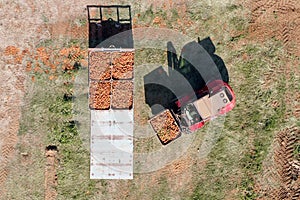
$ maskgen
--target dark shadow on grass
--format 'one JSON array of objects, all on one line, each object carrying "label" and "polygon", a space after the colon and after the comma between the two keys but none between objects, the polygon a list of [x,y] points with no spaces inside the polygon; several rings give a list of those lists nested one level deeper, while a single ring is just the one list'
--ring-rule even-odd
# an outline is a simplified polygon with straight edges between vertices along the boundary
[{"label": "dark shadow on grass", "polygon": [[170,108],[171,104],[169,103],[176,97],[171,88],[172,88],[170,79],[165,70],[160,66],[154,70],[150,73],[144,76],[144,82],[145,96],[146,104],[148,104],[151,108],[154,115],[158,114],[160,112],[166,108]]}]

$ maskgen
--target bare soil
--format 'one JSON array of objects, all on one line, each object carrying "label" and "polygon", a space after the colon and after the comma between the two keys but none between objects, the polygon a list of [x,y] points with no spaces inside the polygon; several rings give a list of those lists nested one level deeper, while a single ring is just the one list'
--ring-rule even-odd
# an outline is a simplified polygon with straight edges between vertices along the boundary
[{"label": "bare soil", "polygon": [[300,43],[300,2],[292,0],[254,0],[252,1],[248,1],[248,6],[251,11],[251,21],[249,29],[250,33],[250,38],[257,41],[264,41],[270,38],[276,38],[284,43],[287,53],[296,55],[300,57],[300,48],[298,44]]},{"label": "bare soil", "polygon": [[57,199],[57,192],[56,188],[58,184],[57,174],[58,158],[58,153],[56,149],[46,149],[45,155],[46,157],[45,177],[45,200],[53,200]]}]

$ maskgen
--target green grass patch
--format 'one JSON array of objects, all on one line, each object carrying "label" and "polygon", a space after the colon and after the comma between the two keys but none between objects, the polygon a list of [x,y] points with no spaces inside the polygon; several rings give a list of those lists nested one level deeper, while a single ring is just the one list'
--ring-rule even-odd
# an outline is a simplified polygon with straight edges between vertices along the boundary
[{"label": "green grass patch", "polygon": [[[64,94],[69,93],[73,85],[71,84],[66,85],[62,84],[60,90],[56,94],[56,98],[53,98],[51,102],[48,102],[48,112],[50,113],[47,124],[48,130],[48,138],[47,140],[49,144],[54,144],[58,146],[60,158],[60,167],[58,170],[58,192],[61,199],[90,199],[95,191],[96,181],[90,180],[89,177],[89,151],[85,147],[79,134],[76,123],[72,118],[72,106],[73,102],[68,99],[64,98]],[[67,75],[61,75],[67,77],[71,74]]]},{"label": "green grass patch", "polygon": [[[248,62],[240,62],[238,69],[245,78],[242,84],[240,84],[241,89],[237,91],[238,96],[241,96],[239,109],[241,110],[239,122],[246,133],[252,133],[254,137],[252,143],[248,146],[243,158],[241,159],[240,164],[245,174],[241,181],[242,199],[255,199],[257,195],[255,193],[253,189],[254,183],[254,176],[260,173],[262,169],[262,164],[268,152],[268,149],[273,140],[276,131],[283,121],[285,111],[284,94],[285,96],[286,87],[284,74],[273,74],[278,77],[276,82],[272,83],[272,87],[267,89],[262,87],[260,78],[262,74],[268,70],[267,65],[271,63],[275,56],[265,52],[265,48],[260,50],[256,47],[246,47],[246,52],[252,56]],[[274,100],[279,101],[281,106],[273,108],[271,105]],[[279,52],[277,52],[277,57],[279,56]]]},{"label": "green grass patch", "polygon": [[[143,48],[145,49],[140,49],[136,50],[136,55],[135,66],[139,67],[138,66],[146,63],[149,64],[165,64],[167,61],[167,47],[166,50],[159,49]],[[159,66],[160,65],[156,66],[159,67]]]}]

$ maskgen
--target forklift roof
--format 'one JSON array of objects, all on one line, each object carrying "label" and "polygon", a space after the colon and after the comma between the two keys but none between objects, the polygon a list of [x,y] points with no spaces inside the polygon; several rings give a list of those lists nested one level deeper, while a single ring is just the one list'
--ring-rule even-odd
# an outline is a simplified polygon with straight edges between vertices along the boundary
[{"label": "forklift roof", "polygon": [[194,102],[194,104],[197,110],[203,119],[205,119],[218,115],[219,111],[229,103],[230,103],[230,101],[224,90],[222,90],[217,93],[209,97],[209,95],[207,95],[198,100]]}]

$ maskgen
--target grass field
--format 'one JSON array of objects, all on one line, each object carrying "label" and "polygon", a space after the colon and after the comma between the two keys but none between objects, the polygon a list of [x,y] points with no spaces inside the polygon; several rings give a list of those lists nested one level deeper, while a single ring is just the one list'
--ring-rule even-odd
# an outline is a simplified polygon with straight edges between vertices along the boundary
[{"label": "grass field", "polygon": [[[23,58],[22,64],[26,72],[26,87],[15,154],[8,166],[9,173],[5,182],[6,194],[1,199],[45,199],[44,179],[46,162],[44,149],[49,145],[56,145],[58,149],[57,184],[57,199],[134,199],[194,199],[264,199],[281,198],[284,192],[289,192],[288,200],[300,193],[292,188],[299,188],[299,168],[293,168],[299,161],[300,142],[299,123],[299,58],[296,51],[291,51],[293,40],[292,35],[288,42],[280,37],[263,36],[251,29],[253,17],[248,4],[237,1],[225,1],[214,5],[209,1],[180,0],[182,1],[154,1],[137,4],[132,1],[112,2],[116,4],[132,3],[134,28],[148,27],[167,28],[185,35],[192,39],[211,37],[216,47],[216,54],[223,58],[229,72],[230,84],[235,92],[237,101],[235,108],[224,117],[212,122],[190,136],[185,136],[174,141],[174,145],[189,141],[184,153],[160,169],[145,173],[134,173],[134,180],[89,180],[89,141],[87,103],[87,54],[86,19],[83,13],[74,14],[72,24],[69,20],[57,22],[46,14],[40,16],[46,30],[53,34],[48,39],[40,39],[32,49]],[[166,53],[163,49],[137,49],[135,56],[135,131],[146,131],[146,138],[136,134],[134,153],[154,152],[162,148],[161,144],[151,131],[148,121],[151,116],[149,107],[145,104],[142,77],[153,68],[167,65]],[[159,159],[167,159],[163,155],[152,162],[159,166]],[[88,2],[82,2],[77,4],[83,8]],[[291,145],[280,145],[282,140]],[[20,54],[15,54],[12,58],[17,59]],[[77,31],[70,33],[74,26]],[[135,167],[137,171],[144,171]]]}]

